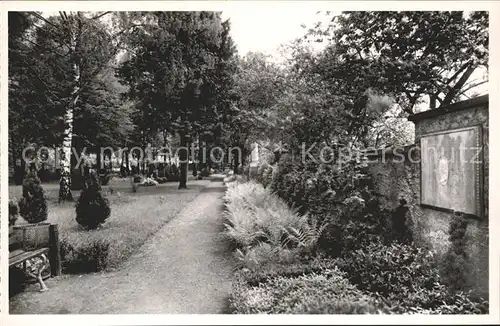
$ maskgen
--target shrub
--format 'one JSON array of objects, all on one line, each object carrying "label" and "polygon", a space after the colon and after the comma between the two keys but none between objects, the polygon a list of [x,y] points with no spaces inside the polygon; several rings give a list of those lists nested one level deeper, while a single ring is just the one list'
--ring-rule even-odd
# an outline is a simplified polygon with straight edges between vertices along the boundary
[{"label": "shrub", "polygon": [[388,223],[389,210],[383,209],[379,200],[375,197],[364,199],[360,195],[354,194],[353,196],[346,198],[342,204],[335,207],[330,216],[325,219],[330,223],[323,233],[319,241],[319,246],[322,251],[334,257],[359,249],[364,248],[372,243],[385,243],[389,242],[391,238],[391,234]]},{"label": "shrub", "polygon": [[448,286],[454,290],[463,290],[466,284],[466,277],[465,273],[468,263],[468,259],[466,249],[466,237],[468,221],[463,215],[457,213],[453,218],[449,226],[449,240],[451,244],[447,252],[444,257],[442,272],[443,280]]},{"label": "shrub", "polygon": [[414,246],[399,244],[393,244],[388,246],[378,243],[368,245],[365,249],[359,249],[348,254],[344,258],[339,261],[339,266],[349,275],[349,279],[352,283],[357,285],[361,290],[376,292],[387,297],[390,295],[407,295],[413,292],[417,289],[421,288],[430,290],[439,280],[438,270],[431,252],[422,248]]},{"label": "shrub", "polygon": [[283,156],[278,164],[278,170],[272,182],[271,190],[290,204],[297,206],[302,214],[308,212],[313,215],[322,216],[329,216],[336,206],[341,205],[345,199],[355,194],[364,192],[370,184],[371,180],[362,170],[366,165],[355,158],[336,164],[319,164],[314,160],[294,160],[292,156],[287,154]]},{"label": "shrub", "polygon": [[317,163],[313,160],[295,160],[289,155],[284,155],[271,173],[271,179],[268,186],[271,191],[281,197],[290,205],[297,207],[299,213],[313,216],[320,221],[328,224],[319,242],[319,248],[333,256],[340,256],[342,252],[354,250],[374,241],[386,241],[385,237],[390,234],[388,227],[389,212],[382,207],[372,189],[372,178],[365,172],[366,165],[364,161],[356,157],[350,158],[345,157],[344,160],[330,164]]},{"label": "shrub", "polygon": [[109,171],[105,170],[104,174],[101,174],[99,177],[100,183],[105,186],[109,184],[109,182],[111,179],[111,173],[110,175]]},{"label": "shrub", "polygon": [[461,292],[455,292],[451,291],[444,284],[435,283],[431,289],[421,288],[417,288],[412,292],[405,295],[392,295],[383,299],[389,307],[389,312],[398,314],[407,313],[430,314],[487,314],[489,309],[489,305],[487,301],[481,298],[474,297],[471,293]]},{"label": "shrub", "polygon": [[209,177],[210,175],[210,169],[207,167],[206,167],[202,169],[201,172],[201,177]]},{"label": "shrub", "polygon": [[134,175],[133,178],[133,183],[141,183],[143,179],[142,176],[138,175]]},{"label": "shrub", "polygon": [[109,242],[103,239],[94,239],[87,237],[77,243],[72,243],[66,238],[62,238],[60,242],[61,263],[63,272],[74,274],[98,272],[103,270],[107,267],[110,244]]},{"label": "shrub", "polygon": [[166,176],[166,164],[164,163],[159,163],[158,166],[158,177],[163,178],[167,177]]},{"label": "shrub", "polygon": [[313,273],[313,272],[320,273],[325,270],[334,269],[337,265],[337,260],[319,256],[308,260],[295,261],[289,264],[282,264],[276,261],[269,261],[265,264],[258,265],[255,269],[244,268],[239,270],[236,274],[236,278],[240,278],[245,280],[245,282],[252,286],[256,286],[261,283],[265,283],[270,278],[279,276],[290,277],[296,277]]},{"label": "shrub", "polygon": [[275,167],[267,163],[263,163],[263,164],[259,166],[257,174],[257,179],[265,188],[269,187],[273,179],[273,174]]},{"label": "shrub", "polygon": [[76,205],[76,221],[82,226],[88,229],[95,229],[104,222],[109,217],[111,212],[109,202],[102,194],[97,176],[93,173],[91,173],[85,183],[82,191]]},{"label": "shrub", "polygon": [[391,312],[398,313],[414,312],[419,313],[486,313],[489,304],[483,299],[475,298],[469,293],[460,292],[455,293],[441,283],[437,267],[432,254],[428,250],[411,245],[399,244],[394,244],[387,246],[380,244],[373,244],[364,249],[358,249],[339,261],[339,267],[349,275],[349,280],[361,290],[365,291],[385,300],[390,307]]},{"label": "shrub", "polygon": [[29,223],[38,223],[47,220],[47,203],[45,194],[43,189],[37,176],[31,171],[26,177],[23,183],[22,196],[23,196],[19,201],[19,212],[22,217]]},{"label": "shrub", "polygon": [[170,164],[166,169],[166,176],[169,182],[170,181],[179,181],[180,177],[180,172],[179,168],[175,165],[174,164]]},{"label": "shrub", "polygon": [[239,277],[234,284],[230,302],[235,313],[295,314],[349,314],[380,313],[383,306],[376,300],[362,293],[345,278],[345,274],[336,268],[324,270],[320,273],[313,272],[305,275],[290,277],[280,275],[268,278],[267,281],[253,286],[248,283],[245,278]]},{"label": "shrub", "polygon": [[16,202],[16,201],[11,199],[10,201],[9,199],[9,226],[11,226],[15,225],[16,222],[18,217],[19,212],[19,208],[17,203]]}]

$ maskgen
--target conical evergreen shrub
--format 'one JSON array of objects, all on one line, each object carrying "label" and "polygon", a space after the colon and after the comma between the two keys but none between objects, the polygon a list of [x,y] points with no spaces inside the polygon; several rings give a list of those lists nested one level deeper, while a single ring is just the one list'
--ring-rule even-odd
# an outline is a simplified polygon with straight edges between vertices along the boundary
[{"label": "conical evergreen shrub", "polygon": [[47,203],[45,194],[38,177],[35,172],[29,172],[23,182],[23,186],[22,197],[18,202],[19,206],[19,212],[23,219],[30,223],[38,223],[47,220]]},{"label": "conical evergreen shrub", "polygon": [[99,181],[99,179],[95,173],[91,173],[86,180],[82,191],[76,205],[76,221],[82,226],[90,230],[95,229],[100,225],[104,223],[111,213],[110,206],[108,199],[103,196],[101,192],[101,187]]}]

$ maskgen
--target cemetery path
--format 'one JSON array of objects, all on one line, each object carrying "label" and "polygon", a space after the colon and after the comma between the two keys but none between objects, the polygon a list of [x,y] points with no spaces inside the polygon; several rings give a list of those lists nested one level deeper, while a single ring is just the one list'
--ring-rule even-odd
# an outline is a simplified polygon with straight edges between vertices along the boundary
[{"label": "cemetery path", "polygon": [[230,252],[221,236],[223,226],[221,210],[224,186],[221,178],[213,181],[171,221],[150,238],[146,242],[139,250],[116,271],[91,275],[73,276],[67,278],[47,280],[47,284],[50,289],[42,293],[36,292],[22,293],[20,299],[10,306],[10,314],[64,314],[128,314],[161,313],[165,314],[188,313],[194,314],[209,313],[224,313],[228,303],[233,263]]}]

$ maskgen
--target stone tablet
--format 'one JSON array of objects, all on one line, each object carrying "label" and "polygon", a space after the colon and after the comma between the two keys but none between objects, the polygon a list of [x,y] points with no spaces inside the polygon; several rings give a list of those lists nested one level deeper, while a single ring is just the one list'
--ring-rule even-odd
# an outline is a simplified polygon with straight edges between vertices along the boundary
[{"label": "stone tablet", "polygon": [[482,146],[479,126],[422,135],[420,142],[421,148],[421,204],[433,207],[460,212],[477,216],[482,216]]}]

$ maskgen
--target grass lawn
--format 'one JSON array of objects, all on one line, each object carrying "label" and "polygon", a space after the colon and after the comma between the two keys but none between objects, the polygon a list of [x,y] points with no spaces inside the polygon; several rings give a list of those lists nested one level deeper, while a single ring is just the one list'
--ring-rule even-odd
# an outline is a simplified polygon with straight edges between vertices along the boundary
[{"label": "grass lawn", "polygon": [[[81,248],[100,241],[109,242],[109,249],[106,260],[108,270],[115,268],[145,242],[146,239],[174,217],[178,211],[187,205],[189,201],[195,198],[201,189],[211,181],[207,180],[189,180],[187,189],[177,190],[178,183],[174,182],[148,187],[140,187],[136,193],[132,192],[130,180],[118,179],[112,179],[109,185],[103,187],[103,192],[109,200],[111,205],[111,215],[102,227],[93,231],[88,231],[84,229],[76,222],[75,203],[57,203],[59,184],[51,184],[43,185],[48,200],[48,217],[47,222],[58,224],[60,241],[65,242],[76,248]],[[9,186],[9,198],[20,198],[22,193],[22,186]],[[27,223],[20,217],[17,221],[16,225]],[[79,191],[73,191],[75,202],[79,195]]]}]

